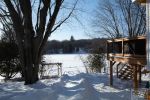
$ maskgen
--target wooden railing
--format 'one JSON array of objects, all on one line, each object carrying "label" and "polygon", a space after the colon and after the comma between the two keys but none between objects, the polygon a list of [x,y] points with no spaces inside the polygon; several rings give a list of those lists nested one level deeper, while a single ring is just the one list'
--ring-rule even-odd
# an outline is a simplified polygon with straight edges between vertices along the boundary
[{"label": "wooden railing", "polygon": [[[41,63],[40,72],[40,78],[42,78],[46,76],[47,77],[48,77],[52,76],[50,72],[51,70],[52,72],[53,73],[57,73],[57,75],[54,75],[58,77],[62,75],[62,63],[49,63],[43,62]],[[55,71],[52,70],[55,69]],[[47,75],[45,75],[46,72]]]},{"label": "wooden railing", "polygon": [[109,40],[107,40],[107,54],[112,54],[116,56],[130,56],[134,57],[132,56],[136,57],[135,56],[139,57],[142,56],[146,56],[146,38],[145,36],[142,36],[134,38],[127,39],[129,38],[124,38]]}]

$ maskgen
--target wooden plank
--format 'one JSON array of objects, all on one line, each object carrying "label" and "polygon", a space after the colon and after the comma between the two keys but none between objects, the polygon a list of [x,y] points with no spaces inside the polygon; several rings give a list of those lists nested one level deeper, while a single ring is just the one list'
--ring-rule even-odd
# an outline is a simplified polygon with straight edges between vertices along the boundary
[{"label": "wooden plank", "polygon": [[146,55],[140,55],[128,54],[116,53],[109,53],[108,56],[109,57],[115,56],[120,57],[127,57],[140,58],[145,58],[146,60]]},{"label": "wooden plank", "polygon": [[127,57],[109,57],[109,59],[107,60],[113,61],[125,63],[134,64],[142,65],[146,65],[146,58],[141,58]]},{"label": "wooden plank", "polygon": [[62,65],[62,63],[41,63],[41,65]]},{"label": "wooden plank", "polygon": [[143,39],[146,39],[146,36],[136,36],[138,37],[128,38],[120,38],[107,40],[107,42],[111,43],[112,42],[122,42],[122,40],[127,41],[134,40],[135,41]]},{"label": "wooden plank", "polygon": [[121,53],[110,53],[107,55],[111,57],[112,56],[118,56],[123,57],[123,54]]},{"label": "wooden plank", "polygon": [[141,3],[146,3],[146,0],[135,0],[136,2]]},{"label": "wooden plank", "polygon": [[121,37],[121,39],[119,39],[107,40],[108,43],[117,42],[122,42],[123,37],[122,39]]}]

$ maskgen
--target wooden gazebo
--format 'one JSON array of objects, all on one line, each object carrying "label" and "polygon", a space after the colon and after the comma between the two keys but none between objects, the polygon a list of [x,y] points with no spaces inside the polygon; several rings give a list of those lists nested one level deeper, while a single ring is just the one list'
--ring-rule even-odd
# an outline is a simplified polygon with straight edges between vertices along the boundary
[{"label": "wooden gazebo", "polygon": [[[110,85],[113,85],[113,68],[117,68],[116,69],[117,77],[119,78],[128,80],[131,79],[133,80],[133,84],[134,88],[138,88],[139,81],[140,83],[141,81],[141,74],[142,69],[146,64],[146,37],[144,36],[139,36],[135,38],[123,38],[107,40],[107,60],[109,60],[110,64]],[[115,64],[115,67],[114,66]]]}]

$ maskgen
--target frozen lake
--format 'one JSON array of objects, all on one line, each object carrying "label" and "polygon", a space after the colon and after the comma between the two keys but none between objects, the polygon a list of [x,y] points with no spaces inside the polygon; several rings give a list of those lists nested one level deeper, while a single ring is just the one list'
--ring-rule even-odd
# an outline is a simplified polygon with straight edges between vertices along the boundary
[{"label": "frozen lake", "polygon": [[85,67],[84,62],[86,59],[88,55],[89,54],[53,54],[51,55],[45,55],[44,58],[47,63],[62,63],[63,70],[62,71],[63,74],[73,74],[84,73],[86,72],[86,68]]}]

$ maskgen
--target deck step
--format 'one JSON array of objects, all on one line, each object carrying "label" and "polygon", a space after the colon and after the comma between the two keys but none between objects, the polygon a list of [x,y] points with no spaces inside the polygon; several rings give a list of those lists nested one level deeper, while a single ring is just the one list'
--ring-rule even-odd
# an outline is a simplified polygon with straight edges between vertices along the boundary
[{"label": "deck step", "polygon": [[118,76],[119,78],[123,80],[131,80],[133,77],[133,70],[132,66],[125,66],[119,71]]}]

